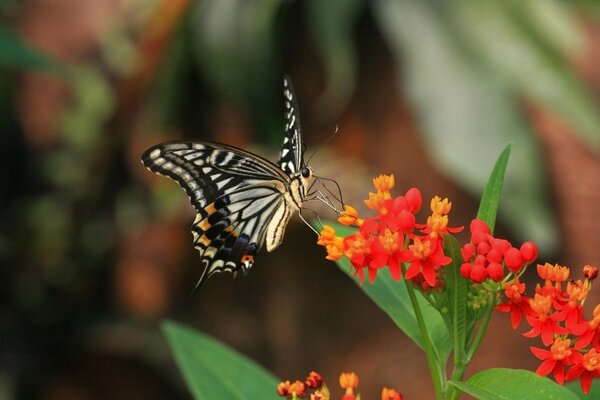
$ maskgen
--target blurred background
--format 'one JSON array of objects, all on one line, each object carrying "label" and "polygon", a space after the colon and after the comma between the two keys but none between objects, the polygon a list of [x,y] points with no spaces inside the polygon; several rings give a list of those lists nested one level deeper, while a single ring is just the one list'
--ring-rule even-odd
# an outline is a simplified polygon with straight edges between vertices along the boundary
[{"label": "blurred background", "polygon": [[[574,267],[574,276],[584,263],[600,264],[600,5],[594,1],[532,0],[528,1],[306,0],[0,0],[0,399],[158,399],[189,398],[157,323],[167,316],[208,333],[259,362],[282,379],[301,379],[314,368],[334,386],[340,371],[357,371],[364,399],[378,398],[382,386],[394,386],[410,398],[431,398],[432,392],[424,357],[333,263],[326,262],[313,232],[296,220],[289,224],[283,245],[272,253],[261,252],[252,271],[243,280],[224,275],[209,280],[194,297],[189,296],[201,271],[189,230],[194,214],[185,194],[174,182],[146,171],[139,162],[142,151],[154,143],[179,138],[218,141],[249,149],[274,160],[283,137],[282,75],[288,73],[296,85],[305,139],[316,173],[338,180],[347,203],[360,205],[371,188],[371,177],[381,173],[395,174],[398,194],[417,185],[426,199],[438,193],[453,200],[452,226],[466,225],[475,214],[481,190],[500,151],[511,141],[513,148],[500,212],[499,233],[518,243],[532,238],[541,248],[540,262],[551,260]],[[511,331],[505,315],[496,315],[471,371],[494,366],[534,369],[537,363],[527,348],[534,343]],[[340,131],[325,145],[337,127]]]}]

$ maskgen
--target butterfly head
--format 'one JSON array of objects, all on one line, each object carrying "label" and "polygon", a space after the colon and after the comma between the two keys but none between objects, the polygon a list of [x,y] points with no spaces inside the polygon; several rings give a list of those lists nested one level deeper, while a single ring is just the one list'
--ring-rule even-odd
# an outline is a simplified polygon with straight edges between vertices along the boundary
[{"label": "butterfly head", "polygon": [[305,191],[305,194],[308,190],[308,188],[311,184],[314,179],[314,176],[312,168],[307,165],[304,165],[300,170],[300,180]]}]

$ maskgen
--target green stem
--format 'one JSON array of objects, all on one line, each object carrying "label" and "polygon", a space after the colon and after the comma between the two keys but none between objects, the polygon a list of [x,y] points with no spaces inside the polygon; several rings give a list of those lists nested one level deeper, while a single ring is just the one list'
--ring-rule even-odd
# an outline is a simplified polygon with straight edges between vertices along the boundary
[{"label": "green stem", "polygon": [[[432,344],[430,340],[426,325],[412,285],[405,278],[404,282],[412,305],[423,342],[429,369],[431,374],[437,399],[443,399],[443,388],[445,377],[443,372],[437,361]],[[402,265],[403,273],[405,275],[405,267]]]},{"label": "green stem", "polygon": [[468,352],[467,351],[466,363],[468,364],[471,360],[473,356],[476,352],[483,338],[486,331],[493,312],[494,303],[493,299],[494,293],[490,294],[489,304],[484,317],[478,329],[476,336],[473,341]]},{"label": "green stem", "polygon": [[[480,325],[469,349],[461,360],[455,360],[454,368],[450,379],[453,381],[462,381],[466,369],[479,347],[484,336],[490,321],[494,306],[492,293],[491,295],[490,301],[483,319]],[[457,399],[460,394],[460,391],[453,387],[452,387],[447,397],[448,399],[453,400]]]}]

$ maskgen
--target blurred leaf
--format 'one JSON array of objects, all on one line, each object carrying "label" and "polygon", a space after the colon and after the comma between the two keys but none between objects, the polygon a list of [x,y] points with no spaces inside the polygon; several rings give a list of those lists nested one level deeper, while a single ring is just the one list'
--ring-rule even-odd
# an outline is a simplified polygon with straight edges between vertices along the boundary
[{"label": "blurred leaf", "polygon": [[531,30],[535,32],[551,49],[564,57],[570,57],[575,55],[582,50],[585,42],[584,34],[581,28],[581,19],[572,3],[558,1],[536,0],[532,0],[525,2],[513,2],[512,5],[518,7],[517,11],[523,13],[523,18],[528,24]]},{"label": "blurred leaf", "polygon": [[[358,284],[361,290],[367,294],[392,320],[398,327],[423,350],[424,346],[405,283],[401,281],[397,282],[392,279],[387,269],[379,272],[373,284],[366,282],[362,285],[359,284],[358,277],[352,275],[354,270],[347,258],[343,258],[337,261],[338,266]],[[445,365],[452,347],[452,342],[440,313],[425,299],[420,291],[415,291],[433,345],[436,352],[436,357],[440,365]],[[335,227],[337,236],[346,236],[355,232],[350,228],[330,221],[326,224]]]},{"label": "blurred leaf", "polygon": [[452,39],[451,32],[443,21],[439,11],[432,8],[431,3],[408,0],[400,2],[381,0],[375,3],[375,15],[397,61],[399,75],[403,78],[398,87],[408,91],[407,96],[413,104],[420,120],[433,158],[444,172],[468,189],[475,196],[479,197],[487,181],[491,167],[490,160],[494,160],[507,143],[513,143],[511,165],[507,168],[503,200],[499,213],[521,239],[534,240],[542,248],[547,249],[553,247],[557,239],[553,215],[544,195],[544,178],[539,150],[522,117],[521,111],[515,108],[513,96],[499,78],[477,69],[477,63],[473,63]]},{"label": "blurred leaf", "polygon": [[465,382],[461,382],[451,381],[450,384],[458,388],[464,392],[478,399],[485,400],[504,400],[509,399],[532,400],[544,399],[545,400],[575,400],[578,398],[567,389],[546,377],[542,377],[530,371],[504,368],[495,368],[482,371],[474,375]]},{"label": "blurred leaf", "polygon": [[59,64],[54,60],[28,45],[13,31],[4,25],[0,24],[0,50],[0,67],[19,69],[35,69],[57,73]]},{"label": "blurred leaf", "polygon": [[500,202],[501,194],[504,182],[505,173],[509,158],[512,146],[509,144],[500,155],[497,160],[481,198],[477,216],[477,218],[485,221],[493,234],[495,227],[497,210]]},{"label": "blurred leaf", "polygon": [[585,15],[588,18],[592,18],[599,22],[600,20],[600,2],[596,0],[575,0],[573,3],[576,5],[581,15]]},{"label": "blurred leaf", "polygon": [[307,22],[314,41],[323,61],[326,75],[326,86],[324,92],[318,100],[315,109],[327,114],[338,115],[346,105],[352,95],[356,83],[357,67],[356,52],[354,48],[353,27],[365,4],[365,0],[311,0],[306,2],[307,10]]},{"label": "blurred leaf", "polygon": [[[569,62],[564,56],[554,50],[557,44],[556,34],[563,32],[568,39],[560,43],[562,53],[574,54],[581,46],[583,33],[576,31],[574,10],[567,7],[551,7],[555,0],[545,0],[542,5],[534,6],[535,2],[527,7],[522,7],[522,2],[486,0],[474,2],[462,0],[453,3],[449,10],[449,21],[458,35],[457,39],[468,49],[477,62],[486,69],[488,74],[497,78],[516,96],[539,102],[548,106],[575,128],[575,133],[587,144],[600,151],[600,118],[591,93],[584,82],[575,75]],[[551,21],[553,29],[548,26],[548,21],[543,26],[544,19],[538,17],[538,9],[548,7],[554,11]]]},{"label": "blurred leaf", "polygon": [[[249,109],[248,115],[257,118],[258,132],[276,132],[278,144],[281,130],[274,130],[270,116],[271,104],[275,104],[270,87],[275,84],[278,89],[277,94],[281,93],[283,77],[275,73],[273,64],[277,13],[282,4],[281,0],[207,0],[198,3],[194,10],[193,17],[188,19],[188,26],[192,31],[192,37],[195,41],[194,56],[205,76],[206,82],[213,86],[214,93],[221,97],[221,101],[232,103],[237,106],[241,104]],[[276,101],[281,102],[279,94]]]},{"label": "blurred leaf", "polygon": [[11,14],[16,10],[16,6],[17,6],[16,0],[0,0],[0,12],[7,14]]},{"label": "blurred leaf", "polygon": [[221,400],[264,399],[277,399],[276,390],[278,379],[273,376],[257,364],[212,338],[177,323],[167,320],[162,323],[162,330],[167,339],[172,350],[176,361],[194,398],[200,400],[217,399]]}]

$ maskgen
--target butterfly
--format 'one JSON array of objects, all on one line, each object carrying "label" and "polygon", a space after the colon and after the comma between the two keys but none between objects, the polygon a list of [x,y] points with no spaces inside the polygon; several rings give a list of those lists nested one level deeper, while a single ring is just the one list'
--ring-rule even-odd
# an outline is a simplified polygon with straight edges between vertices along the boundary
[{"label": "butterfly", "polygon": [[142,163],[151,171],[175,180],[186,192],[197,213],[192,229],[194,247],[199,251],[203,270],[196,287],[214,274],[227,271],[237,275],[240,271],[245,275],[252,266],[257,252],[264,246],[270,252],[281,244],[286,226],[294,211],[300,211],[315,178],[311,169],[304,161],[304,150],[297,102],[290,78],[284,77],[285,132],[284,140],[276,163],[244,150],[225,144],[195,141],[177,141],[158,144],[146,150],[142,156]]}]

